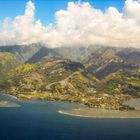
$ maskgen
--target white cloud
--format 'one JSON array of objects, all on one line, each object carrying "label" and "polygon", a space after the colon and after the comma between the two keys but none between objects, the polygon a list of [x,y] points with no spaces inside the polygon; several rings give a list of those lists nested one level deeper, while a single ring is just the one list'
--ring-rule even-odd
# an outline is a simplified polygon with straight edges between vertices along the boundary
[{"label": "white cloud", "polygon": [[140,38],[139,40],[140,32],[140,1],[132,0],[127,0],[124,5],[123,11],[119,12],[115,7],[110,7],[104,12],[93,7],[87,2],[69,2],[68,5],[67,10],[61,10],[56,12],[55,16],[56,20],[56,24],[53,26],[51,25],[43,26],[40,20],[35,21],[34,17],[35,5],[30,1],[28,2],[25,10],[25,14],[22,16],[18,16],[13,20],[7,18],[2,22],[0,32],[0,45],[15,44],[27,44],[40,42],[44,44],[49,47],[65,47],[70,46],[75,47],[80,46],[99,45],[112,46],[129,47],[127,46],[136,47],[140,47]]},{"label": "white cloud", "polygon": [[43,31],[43,28],[41,23],[38,19],[38,21],[35,21],[34,16],[34,12],[35,8],[34,4],[30,1],[29,1],[26,6],[25,13],[24,15],[16,16],[14,20],[7,18],[3,21],[0,34],[0,43],[1,45],[21,44],[29,44],[35,42],[35,43],[40,41],[40,38]]}]

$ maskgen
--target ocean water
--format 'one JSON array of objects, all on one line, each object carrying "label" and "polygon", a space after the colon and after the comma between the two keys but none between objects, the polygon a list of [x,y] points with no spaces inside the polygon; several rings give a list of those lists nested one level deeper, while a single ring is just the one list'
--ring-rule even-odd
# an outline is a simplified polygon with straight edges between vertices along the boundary
[{"label": "ocean water", "polygon": [[77,117],[64,115],[57,112],[60,110],[67,109],[71,109],[76,107],[80,107],[81,105],[67,103],[61,102],[37,101],[19,101],[10,97],[6,96],[0,95],[0,99],[11,101],[21,105],[21,107],[9,107],[11,108],[4,107],[0,107],[0,140],[140,140],[140,119],[109,119],[87,118]]}]

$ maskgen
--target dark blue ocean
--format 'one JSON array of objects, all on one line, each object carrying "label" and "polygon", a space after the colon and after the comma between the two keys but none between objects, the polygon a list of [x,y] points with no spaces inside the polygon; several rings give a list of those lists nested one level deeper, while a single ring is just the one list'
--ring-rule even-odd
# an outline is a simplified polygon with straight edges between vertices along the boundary
[{"label": "dark blue ocean", "polygon": [[9,100],[21,105],[21,107],[0,107],[0,140],[140,140],[140,119],[104,119],[88,118],[84,118],[64,115],[58,113],[58,110],[69,109],[80,106],[80,105],[73,104],[61,102],[38,101],[19,101],[10,97],[6,96],[0,95],[0,99]]}]

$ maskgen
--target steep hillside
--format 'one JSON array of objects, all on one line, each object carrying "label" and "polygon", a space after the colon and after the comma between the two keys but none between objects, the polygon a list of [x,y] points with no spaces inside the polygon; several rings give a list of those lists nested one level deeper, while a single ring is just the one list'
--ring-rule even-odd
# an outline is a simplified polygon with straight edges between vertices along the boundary
[{"label": "steep hillside", "polygon": [[96,51],[99,46],[90,46],[88,47],[66,47],[56,48],[55,51],[65,58],[70,59],[70,60],[80,62],[81,61],[91,54],[91,53]]},{"label": "steep hillside", "polygon": [[99,81],[95,78],[94,80],[91,80],[84,76],[81,72],[77,71],[78,72],[75,72],[63,80],[48,85],[47,88],[53,93],[68,95],[78,95],[85,96],[94,95],[96,93],[95,84]]},{"label": "steep hillside", "polygon": [[62,56],[58,54],[54,49],[50,49],[46,47],[41,47],[38,52],[35,53],[31,58],[26,61],[26,63],[35,63],[42,59],[44,57],[58,57],[58,58]]},{"label": "steep hillside", "polygon": [[7,46],[0,46],[0,52],[8,52],[13,54],[17,59],[18,60],[22,63],[26,62],[26,61],[34,55],[42,46],[39,44],[32,44],[30,45],[21,45]]},{"label": "steep hillside", "polygon": [[127,49],[123,49],[116,54],[118,56],[126,62],[130,64],[134,64],[132,65],[137,64],[139,64],[140,66],[140,49],[126,48]]},{"label": "steep hillside", "polygon": [[[86,69],[85,73],[90,73],[97,77],[97,78],[102,79],[106,76],[110,74],[111,73],[116,72],[121,69],[135,69],[140,67],[140,63],[139,62],[140,58],[139,51],[138,53],[137,49],[131,49],[125,48],[127,49],[115,48],[102,48],[93,53],[85,59],[83,61],[84,66],[85,64]],[[125,52],[125,55],[121,55],[124,54]],[[133,53],[130,53],[131,52]]]},{"label": "steep hillside", "polygon": [[[128,50],[125,53],[125,49],[117,48],[101,48],[97,50],[83,60],[83,64],[79,62],[74,62],[68,59],[62,58],[60,54],[53,49],[41,48],[27,63],[19,66],[8,72],[8,77],[5,81],[1,81],[1,85],[3,82],[6,86],[7,84],[6,88],[3,88],[3,92],[14,95],[20,98],[33,99],[38,99],[45,100],[43,99],[52,100],[57,100],[75,102],[83,103],[91,107],[99,108],[116,109],[133,109],[121,103],[131,98],[140,97],[140,74],[139,55],[136,54],[139,52],[134,49],[133,50],[133,56],[129,58],[127,53],[132,52],[132,51]],[[135,56],[136,58],[135,64],[133,63]],[[119,55],[124,53],[126,55]]]},{"label": "steep hillside", "polygon": [[125,94],[123,95],[127,94],[130,95],[134,97],[140,97],[140,69],[137,69],[133,70],[120,70],[114,73],[112,73],[104,78],[105,79],[101,80],[99,85],[97,86],[98,92],[103,92],[114,95],[115,94]]},{"label": "steep hillside", "polygon": [[12,81],[11,85],[12,89],[16,90],[16,92],[21,91],[25,92],[38,91],[42,92],[47,90],[46,88],[48,84],[49,84],[60,81],[66,78],[74,72],[80,69],[84,68],[82,64],[70,61],[70,60],[58,58],[53,57],[47,58],[49,57],[44,57],[42,60],[35,64],[25,64],[18,67],[10,73],[11,77],[10,78]]},{"label": "steep hillside", "polygon": [[44,47],[40,48],[40,50],[35,54],[27,61],[25,62],[28,63],[35,63],[42,59],[42,58],[46,56],[50,57],[54,56],[52,57],[61,57],[72,60],[72,61],[79,62],[81,61],[88,56],[98,48],[97,46],[93,47],[64,47],[51,49],[51,48]]},{"label": "steep hillside", "polygon": [[14,69],[17,65],[18,67],[19,63],[13,55],[9,53],[4,52],[0,52],[0,90],[4,85],[6,79],[7,81],[8,72],[12,69]]},{"label": "steep hillside", "polygon": [[99,49],[95,51],[97,52],[94,52],[82,61],[82,63],[83,63],[87,66],[93,65],[93,66],[95,69],[101,66],[102,65],[104,65],[110,62],[115,61],[121,61],[120,56],[119,58],[116,54],[119,50],[115,48],[99,48]]}]

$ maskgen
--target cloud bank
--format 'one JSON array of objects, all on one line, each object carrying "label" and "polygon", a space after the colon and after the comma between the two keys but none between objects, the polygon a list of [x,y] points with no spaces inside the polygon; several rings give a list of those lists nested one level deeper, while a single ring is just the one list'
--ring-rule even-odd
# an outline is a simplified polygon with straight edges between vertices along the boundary
[{"label": "cloud bank", "polygon": [[119,47],[136,47],[140,48],[140,0],[126,0],[124,7],[120,13],[115,7],[110,7],[104,12],[98,9],[96,9],[87,2],[69,2],[66,10],[60,10],[55,13],[55,25],[48,24],[50,25],[43,26],[40,20],[35,20],[34,16],[35,10],[35,6],[33,2],[29,1],[26,6],[24,15],[17,16],[13,19],[9,18],[5,18],[1,23],[0,28],[0,45],[28,44],[35,43],[41,43],[51,48],[60,47],[80,47],[78,46],[86,47],[92,45],[114,46]]}]

